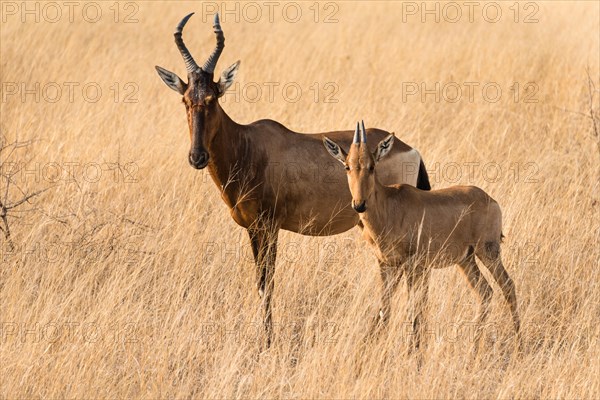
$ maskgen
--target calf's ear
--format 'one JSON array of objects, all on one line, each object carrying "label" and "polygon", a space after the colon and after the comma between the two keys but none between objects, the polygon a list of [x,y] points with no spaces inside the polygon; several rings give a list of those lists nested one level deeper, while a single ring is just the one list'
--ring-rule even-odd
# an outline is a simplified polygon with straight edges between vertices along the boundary
[{"label": "calf's ear", "polygon": [[379,143],[375,152],[373,156],[376,162],[378,162],[385,156],[389,153],[392,148],[394,141],[395,137],[393,133],[389,135]]},{"label": "calf's ear", "polygon": [[323,137],[323,143],[326,149],[329,153],[329,154],[342,163],[345,164],[346,157],[347,155],[345,151],[336,143],[330,139],[324,136]]}]

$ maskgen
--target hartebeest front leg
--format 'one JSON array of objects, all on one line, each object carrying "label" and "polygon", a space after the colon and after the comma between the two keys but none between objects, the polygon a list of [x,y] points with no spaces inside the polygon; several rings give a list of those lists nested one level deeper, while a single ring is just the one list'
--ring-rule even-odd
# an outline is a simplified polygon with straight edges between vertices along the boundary
[{"label": "hartebeest front leg", "polygon": [[425,325],[425,317],[428,294],[429,282],[431,273],[429,269],[420,266],[416,266],[407,271],[407,282],[409,299],[408,302],[409,317],[412,324],[412,330],[411,343],[409,349],[410,352],[419,350],[422,340],[422,336]]},{"label": "hartebeest front leg", "polygon": [[249,235],[256,271],[256,278],[258,294],[262,299],[264,292],[264,283],[265,281],[262,272],[263,270],[261,266],[261,258],[259,257],[259,253],[261,246],[262,241],[259,237],[258,229],[251,228],[247,230]]},{"label": "hartebeest front leg", "polygon": [[262,299],[263,319],[266,336],[266,347],[269,348],[271,344],[273,333],[272,310],[271,306],[274,289],[274,278],[277,247],[278,229],[268,229],[271,227],[265,227],[261,227],[248,229],[256,267],[257,277],[257,286],[259,295]]}]

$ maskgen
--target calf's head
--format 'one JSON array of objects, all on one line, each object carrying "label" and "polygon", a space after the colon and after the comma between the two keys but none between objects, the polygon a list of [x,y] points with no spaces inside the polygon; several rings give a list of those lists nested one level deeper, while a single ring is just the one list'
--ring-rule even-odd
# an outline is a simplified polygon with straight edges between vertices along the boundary
[{"label": "calf's head", "polygon": [[356,212],[362,213],[367,210],[368,202],[371,198],[374,189],[376,176],[375,171],[376,164],[386,155],[390,152],[394,141],[394,133],[389,135],[379,143],[374,153],[369,150],[366,141],[366,132],[362,121],[360,125],[357,123],[352,145],[347,153],[336,143],[327,137],[323,137],[323,142],[326,149],[332,156],[343,164],[347,172],[349,186],[352,197],[352,206]]}]

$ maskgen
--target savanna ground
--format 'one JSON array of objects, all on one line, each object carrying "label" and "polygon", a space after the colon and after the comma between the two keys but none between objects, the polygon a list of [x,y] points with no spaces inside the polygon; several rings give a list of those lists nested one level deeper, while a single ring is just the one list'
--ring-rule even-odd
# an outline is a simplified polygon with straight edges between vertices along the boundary
[{"label": "savanna ground", "polygon": [[[422,3],[277,3],[271,16],[264,3],[229,3],[221,21],[227,43],[216,72],[241,59],[241,70],[221,105],[234,120],[243,123],[270,117],[301,133],[352,128],[357,119],[390,131],[421,151],[435,189],[456,184],[476,184],[492,195],[504,209],[504,263],[516,283],[523,329],[521,354],[515,354],[510,315],[497,286],[481,352],[472,356],[472,324],[478,304],[456,267],[434,271],[430,293],[428,345],[420,371],[407,351],[406,289],[396,294],[389,333],[372,346],[360,347],[369,319],[378,308],[379,276],[375,258],[354,229],[338,236],[314,238],[281,232],[274,304],[276,336],[272,349],[262,353],[261,313],[246,231],[235,225],[207,172],[194,170],[187,164],[188,130],[180,97],[161,82],[153,67],[158,64],[185,77],[185,66],[173,42],[174,27],[187,12],[196,11],[183,34],[189,49],[200,64],[213,49],[212,12],[219,3],[150,2],[76,2],[72,11],[59,1],[59,12],[45,3],[2,2],[1,71],[2,202],[6,209],[32,194],[36,195],[6,211],[12,246],[2,232],[0,282],[0,398],[262,398],[442,398],[600,398],[599,143],[591,115],[598,119],[600,5],[596,2],[499,2],[496,7],[477,2],[470,22],[468,6],[458,3],[463,16],[455,24],[456,10],[431,1],[429,8],[439,7],[439,16],[423,14]],[[295,23],[297,7],[303,14]]]}]

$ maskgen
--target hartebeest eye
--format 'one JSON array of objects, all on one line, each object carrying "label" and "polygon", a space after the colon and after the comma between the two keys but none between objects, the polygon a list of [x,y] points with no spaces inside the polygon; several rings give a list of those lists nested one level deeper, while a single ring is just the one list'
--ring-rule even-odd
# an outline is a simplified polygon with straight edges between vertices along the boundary
[{"label": "hartebeest eye", "polygon": [[345,166],[345,170],[348,171],[350,171],[350,166],[346,164]]}]

